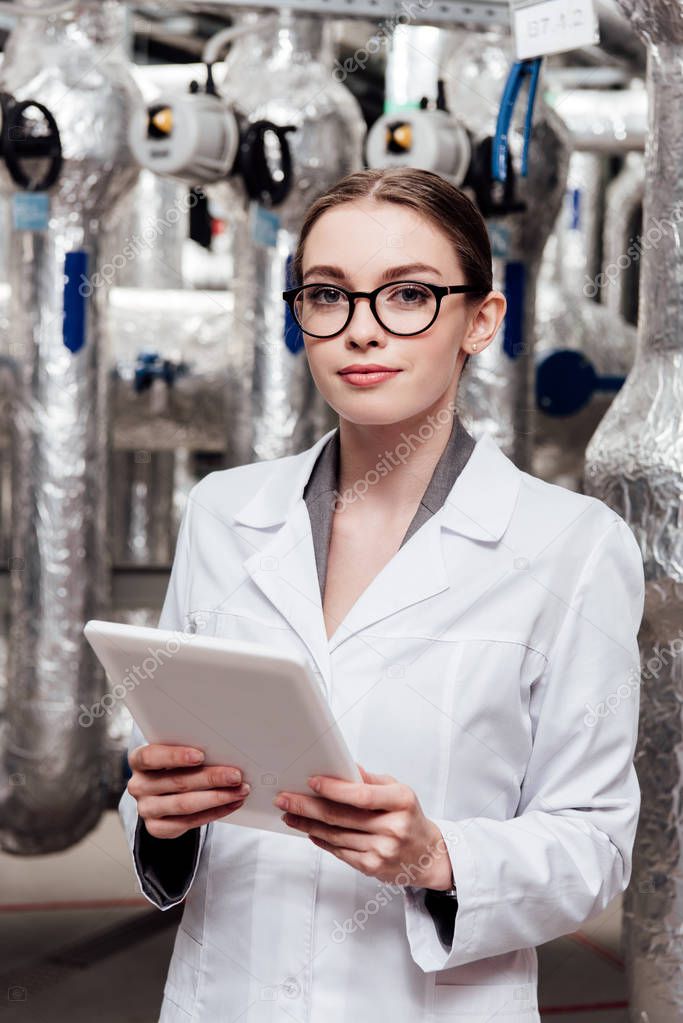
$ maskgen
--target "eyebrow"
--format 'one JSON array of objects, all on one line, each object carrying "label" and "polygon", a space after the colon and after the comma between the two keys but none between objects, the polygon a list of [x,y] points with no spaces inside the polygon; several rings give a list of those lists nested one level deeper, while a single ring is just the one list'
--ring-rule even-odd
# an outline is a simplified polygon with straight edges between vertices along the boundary
[{"label": "eyebrow", "polygon": [[[379,277],[380,282],[396,280],[414,273],[432,273],[440,276],[440,271],[435,267],[422,263],[413,263],[387,268]],[[339,267],[331,265],[316,265],[307,270],[304,276],[304,280],[311,275],[320,275],[342,281],[347,281],[346,273]]]}]

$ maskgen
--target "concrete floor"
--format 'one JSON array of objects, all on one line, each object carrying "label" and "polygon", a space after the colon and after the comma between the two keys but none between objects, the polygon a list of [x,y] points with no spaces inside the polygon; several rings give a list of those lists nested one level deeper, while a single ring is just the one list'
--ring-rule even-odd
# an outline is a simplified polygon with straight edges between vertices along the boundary
[{"label": "concrete floor", "polygon": [[[179,911],[156,912],[139,893],[117,811],[109,811],[88,838],[64,853],[28,858],[0,854],[0,1015],[30,1023],[119,1023],[156,1023]],[[621,903],[617,900],[581,932],[539,947],[541,1018],[566,1023],[627,1023],[625,977],[620,959]]]}]

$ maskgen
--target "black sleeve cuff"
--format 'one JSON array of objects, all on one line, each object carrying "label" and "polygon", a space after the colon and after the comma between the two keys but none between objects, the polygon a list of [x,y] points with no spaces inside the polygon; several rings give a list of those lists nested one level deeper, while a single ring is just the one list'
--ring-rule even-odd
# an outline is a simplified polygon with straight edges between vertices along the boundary
[{"label": "black sleeve cuff", "polygon": [[200,828],[194,828],[173,839],[163,839],[150,835],[145,826],[144,819],[138,816],[134,839],[133,853],[136,866],[143,881],[144,890],[164,907],[181,900],[187,893],[196,865],[200,841]]},{"label": "black sleeve cuff", "polygon": [[452,947],[456,915],[458,906],[457,898],[453,896],[447,896],[436,890],[426,889],[424,903],[434,921],[440,941],[447,950]]}]

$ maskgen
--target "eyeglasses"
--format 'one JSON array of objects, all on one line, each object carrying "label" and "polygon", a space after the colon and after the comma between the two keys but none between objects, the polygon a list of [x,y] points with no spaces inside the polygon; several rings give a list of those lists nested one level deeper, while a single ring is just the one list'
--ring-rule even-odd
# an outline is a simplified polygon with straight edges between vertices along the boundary
[{"label": "eyeglasses", "polygon": [[382,328],[392,334],[400,336],[412,336],[426,331],[436,320],[444,297],[450,294],[470,292],[484,294],[481,288],[473,285],[444,286],[409,280],[402,280],[383,285],[370,292],[350,291],[340,286],[318,283],[303,285],[282,292],[282,297],[288,304],[295,321],[304,333],[317,338],[331,338],[343,331],[352,319],[356,300],[360,298],[368,298],[373,315]]}]

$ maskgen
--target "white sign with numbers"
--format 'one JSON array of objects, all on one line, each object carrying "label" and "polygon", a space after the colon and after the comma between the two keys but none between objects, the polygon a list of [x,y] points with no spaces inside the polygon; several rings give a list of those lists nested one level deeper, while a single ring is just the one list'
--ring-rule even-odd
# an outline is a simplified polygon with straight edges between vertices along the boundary
[{"label": "white sign with numbers", "polygon": [[513,29],[518,60],[567,51],[599,42],[599,30],[593,0],[511,0]]}]

